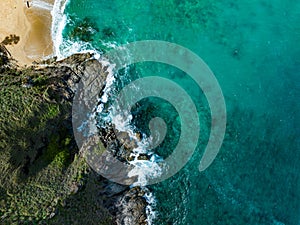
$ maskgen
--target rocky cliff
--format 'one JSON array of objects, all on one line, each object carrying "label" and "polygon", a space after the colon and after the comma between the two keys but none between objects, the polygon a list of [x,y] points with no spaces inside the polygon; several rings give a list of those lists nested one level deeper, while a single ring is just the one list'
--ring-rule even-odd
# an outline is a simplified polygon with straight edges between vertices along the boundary
[{"label": "rocky cliff", "polygon": [[[132,189],[109,181],[99,175],[91,169],[82,157],[75,141],[72,126],[72,102],[77,84],[83,77],[87,77],[92,73],[100,74],[102,83],[104,87],[107,74],[106,69],[89,54],[77,54],[58,62],[53,59],[20,69],[9,56],[5,49],[0,48],[0,55],[0,169],[1,173],[0,182],[0,224],[146,224],[145,201],[142,190],[137,187]],[[99,134],[101,139],[104,143],[106,138],[100,135],[107,133],[102,130]]]}]

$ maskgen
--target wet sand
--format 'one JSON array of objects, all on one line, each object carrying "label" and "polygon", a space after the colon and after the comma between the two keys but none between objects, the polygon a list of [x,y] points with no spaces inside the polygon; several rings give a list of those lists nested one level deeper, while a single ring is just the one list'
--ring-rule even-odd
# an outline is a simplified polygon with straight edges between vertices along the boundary
[{"label": "wet sand", "polygon": [[22,0],[0,0],[0,18],[1,22],[0,27],[0,43],[9,35],[15,35],[21,38],[18,44],[6,45],[6,47],[18,64],[22,66],[31,64],[34,61],[38,61],[45,57],[50,56],[53,52],[53,45],[51,37],[51,14],[49,10],[42,9],[35,6],[32,1],[29,1],[30,5],[30,8],[27,7],[26,1]]}]

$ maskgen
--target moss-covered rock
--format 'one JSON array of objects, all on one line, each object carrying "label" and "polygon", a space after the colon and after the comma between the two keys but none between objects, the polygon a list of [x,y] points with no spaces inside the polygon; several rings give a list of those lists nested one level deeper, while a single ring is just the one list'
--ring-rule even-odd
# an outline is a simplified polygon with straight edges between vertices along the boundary
[{"label": "moss-covered rock", "polygon": [[[90,169],[82,155],[84,150],[80,153],[75,140],[72,125],[72,102],[77,83],[82,79],[86,80],[91,79],[95,73],[100,74],[99,87],[105,84],[107,74],[106,69],[98,61],[93,59],[91,54],[77,54],[58,62],[52,59],[24,68],[19,68],[10,61],[9,54],[0,48],[0,57],[6,57],[0,65],[0,169],[1,173],[0,180],[0,224],[117,224],[121,224],[128,218],[139,217],[130,221],[139,221],[138,224],[145,224],[145,207],[146,203],[137,189],[133,191],[127,187],[110,182]],[[101,154],[105,150],[102,144],[97,151]],[[101,141],[105,137],[96,137]]]},{"label": "moss-covered rock", "polygon": [[[46,66],[35,66],[23,68],[19,68],[9,63],[9,55],[1,49],[0,78],[0,169],[1,173],[0,180],[0,224],[77,224],[69,221],[83,220],[97,216],[98,220],[88,224],[99,224],[112,224],[112,218],[103,205],[92,198],[92,191],[84,187],[88,184],[89,170],[85,160],[78,156],[78,149],[74,139],[71,118],[71,107],[74,87],[79,80],[81,75],[77,67],[89,59],[90,55],[80,55],[64,61]],[[84,200],[85,204],[95,207],[95,211],[90,211],[87,216],[87,211],[82,210],[77,214],[78,201]],[[76,64],[72,63],[76,58]],[[83,197],[89,194],[89,198]],[[70,207],[66,206],[65,201]]]}]

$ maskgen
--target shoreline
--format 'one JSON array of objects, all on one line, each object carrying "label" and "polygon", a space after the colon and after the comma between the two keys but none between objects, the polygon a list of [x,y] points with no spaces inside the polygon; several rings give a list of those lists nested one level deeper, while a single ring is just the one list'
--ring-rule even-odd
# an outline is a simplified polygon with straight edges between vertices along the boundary
[{"label": "shoreline", "polygon": [[[19,66],[23,66],[32,64],[32,62],[37,61],[52,56],[54,51],[51,33],[51,25],[52,21],[51,10],[44,9],[39,6],[39,1],[34,2],[30,0],[30,8],[28,8],[25,0],[7,0],[0,3],[1,21],[0,30],[0,42],[1,42],[11,35],[15,35],[18,41],[4,44],[7,49],[15,60]],[[49,4],[53,4],[54,0],[50,0]]]},{"label": "shoreline", "polygon": [[[1,14],[0,18],[3,22],[0,26],[0,43],[11,35],[15,35],[18,39],[17,43],[12,42],[4,44],[10,54],[12,59],[16,60],[16,64],[21,67],[31,66],[34,61],[38,62],[44,59],[53,57],[55,52],[54,45],[54,41],[56,44],[55,35],[52,35],[53,27],[56,18],[52,18],[52,11],[55,6],[55,0],[45,0],[41,1],[37,0],[31,0],[28,9],[26,0],[7,0],[7,2],[0,2],[0,10]],[[141,214],[145,213],[145,217],[143,223],[151,224],[154,213],[152,209],[152,205],[153,199],[151,199],[152,195],[148,193],[148,195],[142,196],[141,193],[145,192],[145,189],[140,193],[140,191],[135,192],[134,196],[138,195],[139,201],[134,201],[133,205],[127,206],[121,209],[127,212],[122,217],[118,218],[122,221],[127,217],[132,217],[128,213],[132,209],[129,207],[136,207],[137,202],[140,202],[139,206],[144,205],[143,209],[140,208],[135,210]],[[65,2],[58,1],[57,5],[59,5]],[[46,2],[46,7],[44,7]]]}]

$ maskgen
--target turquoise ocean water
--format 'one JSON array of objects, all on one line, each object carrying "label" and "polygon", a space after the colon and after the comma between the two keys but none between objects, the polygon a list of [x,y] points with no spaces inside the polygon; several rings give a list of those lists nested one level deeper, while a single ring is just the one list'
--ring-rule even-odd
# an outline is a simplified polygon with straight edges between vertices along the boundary
[{"label": "turquoise ocean water", "polygon": [[[198,146],[192,158],[180,172],[166,181],[148,187],[155,199],[153,224],[189,224],[193,225],[218,224],[279,224],[300,225],[300,146],[299,140],[300,130],[299,126],[300,72],[300,1],[284,0],[267,1],[263,0],[246,1],[220,0],[116,0],[109,1],[99,0],[70,0],[64,9],[65,19],[62,44],[59,51],[69,54],[81,50],[94,49],[105,52],[117,46],[138,40],[162,40],[176,43],[190,49],[201,57],[213,71],[222,89],[225,98],[227,110],[227,128],[223,145],[219,154],[211,166],[203,172],[198,171],[199,162],[209,135],[210,117],[207,103],[200,89],[182,72],[169,66],[151,63],[143,63],[118,74],[113,86],[118,90],[135,79],[142,76],[145,71],[169,78],[181,85],[193,99],[199,112],[201,127],[201,135]],[[161,116],[167,123],[169,131],[164,143],[153,151],[162,158],[168,156],[176,143],[180,132],[177,112],[169,103],[154,98],[141,101],[133,111],[133,123],[137,129],[147,135],[147,124],[152,116]]]}]

